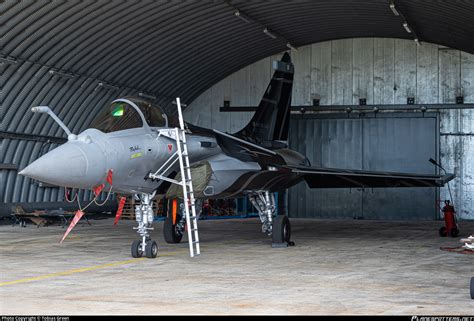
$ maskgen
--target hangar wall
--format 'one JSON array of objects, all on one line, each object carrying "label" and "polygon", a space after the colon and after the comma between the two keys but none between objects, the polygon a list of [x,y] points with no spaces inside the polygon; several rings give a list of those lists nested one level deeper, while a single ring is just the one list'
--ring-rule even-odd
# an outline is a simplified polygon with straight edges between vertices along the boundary
[{"label": "hangar wall", "polygon": [[[428,161],[430,158],[439,159],[439,127],[437,113],[403,113],[387,112],[375,114],[371,112],[345,114],[347,113],[330,113],[306,114],[294,114],[290,122],[289,146],[307,156],[313,166],[375,171],[419,173],[420,174],[436,174],[439,170]],[[436,205],[436,201],[439,197],[439,189],[433,187],[421,188],[344,188],[310,189],[305,182],[291,188],[288,199],[288,212],[291,217],[311,217],[318,218],[400,220],[432,220],[440,217],[440,212]]]},{"label": "hangar wall", "polygon": [[[406,104],[407,97],[415,97],[417,104],[428,103],[455,103],[456,96],[463,95],[465,103],[474,103],[474,55],[461,51],[427,43],[418,46],[411,40],[379,38],[356,38],[323,42],[302,47],[291,53],[295,67],[295,76],[292,105],[311,105],[313,97],[319,97],[321,105],[335,105],[358,104],[360,98],[367,98],[367,105],[378,104]],[[229,100],[231,106],[257,106],[271,76],[271,63],[281,55],[273,55],[244,68],[221,81],[199,96],[185,111],[185,118],[194,124],[231,132],[238,130],[249,120],[252,114],[244,112],[226,113],[218,112],[224,100]],[[464,219],[474,219],[474,110],[443,110],[439,112],[440,126],[439,148],[441,162],[448,172],[454,172],[457,176],[451,185],[454,200],[459,216]],[[448,198],[448,188],[442,188],[440,192],[441,199]]]}]

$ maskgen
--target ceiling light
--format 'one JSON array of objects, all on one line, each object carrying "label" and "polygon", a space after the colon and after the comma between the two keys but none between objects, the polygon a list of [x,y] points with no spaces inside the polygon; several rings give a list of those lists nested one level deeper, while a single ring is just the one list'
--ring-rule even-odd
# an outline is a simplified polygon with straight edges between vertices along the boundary
[{"label": "ceiling light", "polygon": [[75,75],[71,73],[59,71],[59,70],[52,69],[48,72],[52,75],[56,75],[62,77],[71,79],[76,77],[75,76]]},{"label": "ceiling light", "polygon": [[277,39],[277,36],[270,32],[268,28],[264,28],[266,29],[263,29],[263,32],[268,36],[273,39]]},{"label": "ceiling light", "polygon": [[403,26],[408,33],[411,33],[412,32],[410,28],[411,27],[409,27],[407,22],[405,22],[404,21]]},{"label": "ceiling light", "polygon": [[390,4],[390,8],[395,16],[399,16],[400,14],[397,10],[395,5],[394,2],[391,2]]},{"label": "ceiling light", "polygon": [[12,57],[7,56],[5,57],[0,57],[0,63],[15,64],[19,63],[18,62],[17,59]]},{"label": "ceiling light", "polygon": [[294,51],[298,51],[298,49],[297,48],[293,46],[288,42],[286,45],[287,47],[288,48]]},{"label": "ceiling light", "polygon": [[247,23],[250,23],[250,21],[248,17],[247,17],[242,13],[238,10],[237,9],[234,13],[234,15],[243,21]]},{"label": "ceiling light", "polygon": [[118,90],[119,88],[120,87],[116,86],[103,82],[99,82],[97,85],[96,89],[100,87],[106,88],[107,89]]},{"label": "ceiling light", "polygon": [[156,96],[150,95],[140,92],[138,95],[141,97],[153,100],[156,100]]}]

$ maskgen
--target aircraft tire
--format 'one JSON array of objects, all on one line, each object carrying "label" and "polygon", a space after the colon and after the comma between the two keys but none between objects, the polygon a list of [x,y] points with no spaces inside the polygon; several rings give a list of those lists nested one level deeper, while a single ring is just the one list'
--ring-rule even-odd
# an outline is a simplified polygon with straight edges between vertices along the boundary
[{"label": "aircraft tire", "polygon": [[439,230],[439,235],[442,237],[446,237],[447,235],[447,231],[446,227],[441,227]]},{"label": "aircraft tire", "polygon": [[471,299],[474,299],[474,277],[471,277],[470,284],[470,293]]},{"label": "aircraft tire", "polygon": [[459,230],[458,228],[454,228],[450,230],[450,236],[453,237],[457,237],[459,234]]},{"label": "aircraft tire", "polygon": [[164,223],[163,234],[164,232],[164,238],[167,243],[171,244],[180,243],[183,236],[183,234],[180,234],[176,232],[176,225],[173,225],[172,218],[168,217],[167,217]]},{"label": "aircraft tire", "polygon": [[142,257],[143,253],[141,249],[142,242],[139,240],[135,240],[134,242],[133,240],[131,247],[131,251],[132,257],[137,258],[138,258]]},{"label": "aircraft tire", "polygon": [[149,241],[145,248],[145,253],[147,258],[156,258],[156,257],[158,253],[158,247],[156,242],[155,241],[151,241],[150,243]]},{"label": "aircraft tire", "polygon": [[275,243],[286,243],[290,242],[291,234],[291,227],[290,222],[287,216],[285,215],[280,215],[275,217],[275,219],[273,223],[272,232],[272,242]]}]

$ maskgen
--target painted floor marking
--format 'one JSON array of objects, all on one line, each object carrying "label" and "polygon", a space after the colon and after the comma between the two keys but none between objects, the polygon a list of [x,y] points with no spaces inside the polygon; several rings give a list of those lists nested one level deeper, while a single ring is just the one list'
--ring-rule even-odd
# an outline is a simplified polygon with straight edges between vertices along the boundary
[{"label": "painted floor marking", "polygon": [[[0,287],[10,285],[16,284],[33,282],[60,276],[65,276],[85,272],[92,271],[105,268],[119,266],[128,264],[137,263],[147,259],[148,258],[137,258],[133,259],[110,263],[88,267],[76,269],[60,272],[43,275],[38,276],[34,277],[20,279],[12,281],[4,282],[0,283]],[[161,258],[159,257],[172,256],[186,251],[176,251],[174,252],[170,252],[164,253],[159,255],[156,259]]]}]

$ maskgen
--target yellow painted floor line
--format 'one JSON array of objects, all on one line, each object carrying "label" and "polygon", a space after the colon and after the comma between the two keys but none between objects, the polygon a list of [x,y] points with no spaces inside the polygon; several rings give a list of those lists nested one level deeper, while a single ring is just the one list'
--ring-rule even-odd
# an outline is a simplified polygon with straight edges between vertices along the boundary
[{"label": "yellow painted floor line", "polygon": [[[27,283],[56,277],[60,276],[64,276],[90,271],[111,267],[123,265],[135,263],[145,260],[148,258],[137,258],[133,259],[105,264],[95,266],[76,269],[60,272],[54,273],[33,277],[20,279],[12,281],[4,282],[0,283],[0,287],[10,285],[22,283]],[[186,251],[176,251],[174,252],[169,252],[160,254],[156,259],[157,261],[160,257],[171,256],[175,255]]]}]

